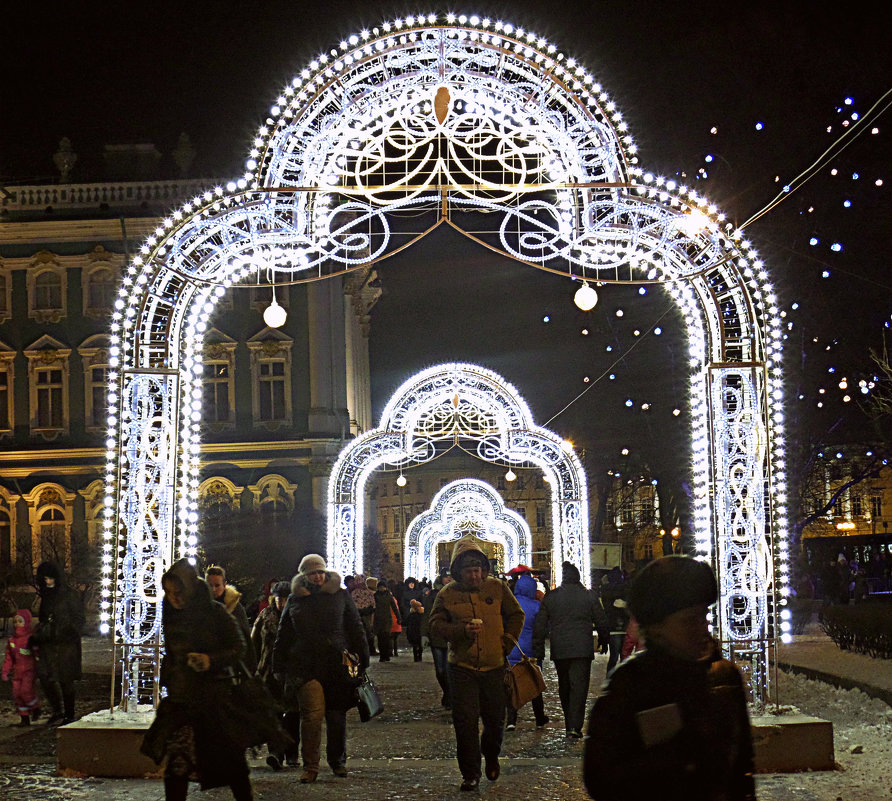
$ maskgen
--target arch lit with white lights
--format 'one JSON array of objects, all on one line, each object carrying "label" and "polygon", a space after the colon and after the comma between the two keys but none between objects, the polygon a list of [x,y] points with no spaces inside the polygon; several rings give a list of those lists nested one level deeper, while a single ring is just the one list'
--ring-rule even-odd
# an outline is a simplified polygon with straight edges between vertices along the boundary
[{"label": "arch lit with white lights", "polygon": [[405,557],[406,575],[435,577],[439,570],[437,548],[439,544],[456,540],[470,532],[482,540],[501,544],[505,555],[506,568],[522,563],[531,563],[532,537],[528,524],[518,513],[507,507],[494,487],[483,481],[470,477],[448,483],[434,497],[429,508],[413,519],[407,527]]},{"label": "arch lit with white lights", "polygon": [[363,573],[362,535],[364,524],[362,503],[365,484],[373,471],[384,466],[400,467],[427,462],[438,456],[437,443],[466,439],[476,442],[476,455],[484,461],[509,465],[535,465],[541,469],[551,488],[551,508],[553,528],[552,565],[568,560],[579,566],[585,584],[590,578],[587,489],[584,472],[571,447],[556,434],[535,424],[528,407],[514,387],[492,371],[471,364],[447,364],[428,368],[409,379],[396,391],[385,408],[379,426],[352,441],[342,450],[329,477],[327,557],[334,569],[345,574]]},{"label": "arch lit with white lights", "polygon": [[[715,565],[722,589],[715,625],[726,652],[744,668],[758,704],[766,696],[768,659],[775,636],[789,628],[787,604],[788,564],[779,315],[767,272],[754,249],[697,190],[649,173],[639,165],[636,148],[613,101],[589,71],[537,34],[492,19],[450,15],[406,17],[357,34],[315,58],[278,96],[253,141],[243,176],[195,197],[160,223],[127,267],[112,324],[101,623],[123,646],[125,703],[155,699],[160,641],[159,579],[174,558],[196,553],[198,516],[201,349],[207,318],[227,286],[245,280],[287,283],[307,273],[330,275],[372,263],[404,248],[438,225],[449,225],[497,252],[537,267],[602,282],[653,281],[663,285],[684,314],[689,337],[693,518],[698,555]],[[341,518],[329,557],[347,563],[347,521]]]}]

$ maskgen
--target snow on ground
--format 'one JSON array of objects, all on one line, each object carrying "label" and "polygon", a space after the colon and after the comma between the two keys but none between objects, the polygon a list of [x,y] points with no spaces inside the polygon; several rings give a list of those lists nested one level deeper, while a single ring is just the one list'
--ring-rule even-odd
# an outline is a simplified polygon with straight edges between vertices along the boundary
[{"label": "snow on ground", "polygon": [[804,714],[831,721],[833,725],[835,754],[838,770],[792,774],[766,774],[757,777],[757,796],[760,801],[879,801],[892,798],[892,707],[857,690],[839,690],[823,682],[808,679],[801,675],[780,673],[778,679],[778,698],[781,704],[795,706]]}]

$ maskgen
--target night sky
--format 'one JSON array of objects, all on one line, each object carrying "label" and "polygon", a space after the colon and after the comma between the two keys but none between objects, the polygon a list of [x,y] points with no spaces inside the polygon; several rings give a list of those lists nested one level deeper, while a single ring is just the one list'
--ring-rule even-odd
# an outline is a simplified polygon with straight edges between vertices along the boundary
[{"label": "night sky", "polygon": [[[592,71],[623,112],[647,170],[695,186],[739,225],[765,206],[892,88],[889,26],[854,2],[823,13],[815,3],[612,2],[493,4],[449,8],[511,21],[549,39]],[[198,152],[192,173],[218,180],[240,175],[250,139],[278,92],[313,57],[363,28],[429,7],[364,3],[224,2],[97,5],[97,10],[31,7],[30,18],[6,32],[0,79],[0,184],[39,182],[58,176],[51,158],[64,135],[79,155],[72,181],[102,180],[102,145],[151,141],[164,156],[163,170],[176,174],[169,154],[185,131]],[[371,344],[375,414],[397,386],[419,368],[447,359],[476,361],[504,375],[528,399],[536,418],[597,455],[595,469],[620,466],[623,446],[652,468],[684,448],[685,415],[684,336],[671,303],[657,288],[642,296],[637,286],[602,286],[596,310],[583,314],[572,305],[572,282],[484,253],[454,233],[444,231],[379,268],[385,292],[374,314]],[[880,346],[892,308],[889,195],[892,116],[886,112],[775,209],[746,228],[775,281],[788,329],[789,417],[819,434],[841,415],[857,419],[858,379],[870,380],[869,348]]]}]

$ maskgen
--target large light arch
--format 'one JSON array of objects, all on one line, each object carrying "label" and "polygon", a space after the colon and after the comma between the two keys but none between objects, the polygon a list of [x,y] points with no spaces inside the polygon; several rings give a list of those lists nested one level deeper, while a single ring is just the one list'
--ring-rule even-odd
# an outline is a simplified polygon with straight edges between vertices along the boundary
[{"label": "large light arch", "polygon": [[522,563],[531,564],[532,548],[532,536],[528,524],[518,513],[507,507],[495,488],[480,479],[464,478],[449,483],[440,489],[432,500],[430,507],[412,520],[407,528],[404,560],[406,575],[433,577],[438,574],[437,546],[441,543],[455,540],[470,531],[484,540],[499,543],[503,548],[508,565],[513,566]]},{"label": "large light arch", "polygon": [[255,137],[243,176],[198,195],[163,221],[126,268],[112,323],[107,461],[102,628],[113,629],[123,647],[125,704],[155,699],[160,629],[157,582],[173,558],[194,553],[197,544],[201,349],[206,320],[227,286],[251,277],[281,283],[344,272],[392,255],[438,225],[449,224],[486,246],[539,268],[607,282],[662,282],[683,312],[689,335],[690,401],[692,410],[693,516],[698,554],[716,567],[722,592],[715,625],[726,652],[745,668],[757,704],[764,699],[769,681],[768,660],[776,635],[786,627],[789,568],[782,431],[781,329],[775,296],[758,254],[707,200],[690,188],[651,174],[639,166],[635,146],[614,103],[589,71],[535,33],[488,19],[450,15],[406,17],[351,37],[311,62],[279,95]]},{"label": "large light arch", "polygon": [[590,580],[587,489],[584,471],[572,448],[553,432],[536,425],[528,407],[515,388],[496,373],[472,364],[448,364],[434,366],[418,373],[398,388],[385,408],[379,426],[349,443],[342,451],[332,469],[329,480],[327,556],[334,569],[346,574],[363,573],[362,534],[364,527],[362,500],[367,479],[376,468],[386,465],[402,467],[429,461],[437,457],[437,443],[461,438],[476,441],[476,454],[483,460],[502,464],[533,465],[541,468],[550,485],[553,529],[552,565],[557,566],[567,559],[579,567],[584,583]]}]

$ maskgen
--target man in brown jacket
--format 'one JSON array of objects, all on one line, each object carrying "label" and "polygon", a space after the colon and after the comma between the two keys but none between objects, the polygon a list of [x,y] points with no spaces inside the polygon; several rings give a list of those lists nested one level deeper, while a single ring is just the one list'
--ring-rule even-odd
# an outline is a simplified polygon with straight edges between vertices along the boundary
[{"label": "man in brown jacket", "polygon": [[[500,770],[498,758],[502,743],[506,697],[504,687],[506,659],[522,629],[525,614],[506,583],[489,576],[489,562],[478,539],[469,535],[458,540],[453,551],[450,572],[454,580],[438,593],[428,622],[431,635],[445,638],[449,643],[449,673],[452,692],[452,715],[457,744],[457,758],[463,779],[460,790],[471,791],[478,787],[481,774],[481,755],[485,760],[485,775],[491,782],[499,778]],[[481,736],[478,727],[479,718],[484,722]]]}]

